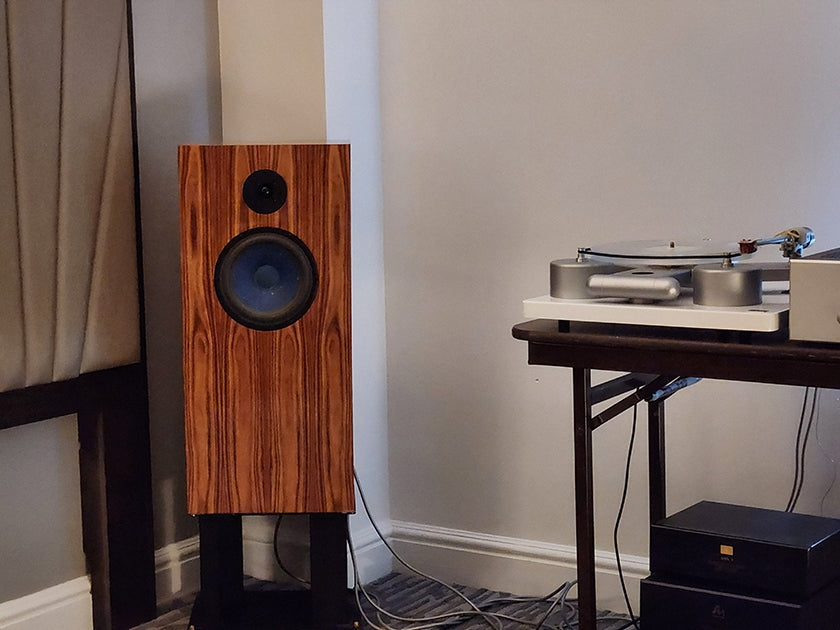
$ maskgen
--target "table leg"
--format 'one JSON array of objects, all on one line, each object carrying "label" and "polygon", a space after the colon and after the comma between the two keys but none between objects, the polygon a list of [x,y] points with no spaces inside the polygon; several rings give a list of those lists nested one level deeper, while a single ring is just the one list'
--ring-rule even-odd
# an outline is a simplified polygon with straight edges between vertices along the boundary
[{"label": "table leg", "polygon": [[240,515],[202,515],[198,517],[199,526],[201,562],[200,567],[201,588],[194,604],[190,626],[191,630],[220,630],[227,627],[236,627],[244,608],[243,564],[242,539],[242,521]]},{"label": "table leg", "polygon": [[594,527],[593,468],[590,388],[591,384],[591,374],[588,368],[573,368],[573,375],[575,499],[576,503],[576,544],[578,583],[579,630],[596,630],[595,552]]},{"label": "table leg", "polygon": [[651,525],[666,517],[666,494],[665,447],[664,400],[658,400],[648,403],[648,444],[649,466],[648,474],[649,478],[649,518]]},{"label": "table leg", "polygon": [[126,630],[152,618],[156,615],[151,471],[145,369],[141,363],[83,375],[70,383],[70,397],[80,401],[77,409],[83,545],[90,575],[94,625],[97,630]]},{"label": "table leg", "polygon": [[353,615],[348,605],[350,594],[347,587],[347,550],[348,517],[345,513],[310,514],[310,562],[312,605],[312,628],[319,630],[332,630],[343,627],[352,628]]}]

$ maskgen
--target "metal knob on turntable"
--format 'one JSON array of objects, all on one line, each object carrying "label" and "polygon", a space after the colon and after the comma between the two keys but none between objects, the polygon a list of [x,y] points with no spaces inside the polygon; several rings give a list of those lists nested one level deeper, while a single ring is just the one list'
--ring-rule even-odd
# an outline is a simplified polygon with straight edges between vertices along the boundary
[{"label": "metal knob on turntable", "polygon": [[589,279],[595,275],[614,274],[623,268],[611,263],[589,260],[579,257],[575,259],[559,259],[550,262],[550,295],[555,298],[572,299],[586,299],[598,296],[589,289]]},{"label": "metal knob on turntable", "polygon": [[762,303],[762,267],[753,265],[725,263],[723,264],[711,264],[695,266],[692,270],[693,301],[696,305],[729,307],[758,305]]}]

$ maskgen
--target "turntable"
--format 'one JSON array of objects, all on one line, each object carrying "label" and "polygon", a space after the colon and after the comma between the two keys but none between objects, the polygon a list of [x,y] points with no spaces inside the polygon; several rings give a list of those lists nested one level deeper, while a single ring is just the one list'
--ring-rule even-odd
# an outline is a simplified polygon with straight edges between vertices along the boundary
[{"label": "turntable", "polygon": [[553,260],[550,265],[550,294],[523,301],[525,317],[572,321],[761,332],[774,332],[788,327],[790,265],[786,260],[773,263],[746,263],[760,246],[778,244],[784,259],[799,258],[814,239],[813,231],[806,227],[789,228],[770,238],[740,240],[736,243],[705,241],[695,243],[672,240],[662,241],[636,241],[578,248],[576,258]]}]

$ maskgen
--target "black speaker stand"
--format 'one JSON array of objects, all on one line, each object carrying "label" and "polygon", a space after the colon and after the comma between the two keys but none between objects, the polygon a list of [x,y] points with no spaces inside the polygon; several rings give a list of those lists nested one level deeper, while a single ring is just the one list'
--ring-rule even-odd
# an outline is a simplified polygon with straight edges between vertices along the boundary
[{"label": "black speaker stand", "polygon": [[310,514],[310,590],[267,589],[253,592],[244,588],[241,515],[199,515],[201,589],[193,606],[189,630],[338,630],[358,627],[359,615],[352,593],[347,587],[347,553],[346,549],[348,518],[346,514]]}]

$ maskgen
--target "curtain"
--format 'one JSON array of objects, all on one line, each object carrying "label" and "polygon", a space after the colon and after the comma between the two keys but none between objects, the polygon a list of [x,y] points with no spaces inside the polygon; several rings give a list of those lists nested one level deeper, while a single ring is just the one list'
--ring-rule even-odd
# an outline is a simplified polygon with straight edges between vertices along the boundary
[{"label": "curtain", "polygon": [[0,391],[72,378],[86,372],[137,362],[140,357],[140,343],[127,16],[125,0],[0,0],[0,269]]}]

